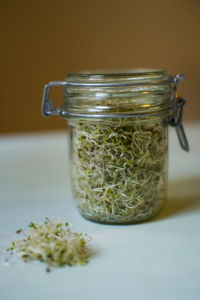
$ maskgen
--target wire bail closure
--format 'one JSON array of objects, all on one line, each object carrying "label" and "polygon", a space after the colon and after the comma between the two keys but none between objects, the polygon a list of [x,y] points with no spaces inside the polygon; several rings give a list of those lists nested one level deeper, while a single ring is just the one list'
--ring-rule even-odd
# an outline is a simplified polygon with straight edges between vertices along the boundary
[{"label": "wire bail closure", "polygon": [[[174,84],[174,92],[173,105],[172,109],[173,111],[173,115],[169,120],[169,124],[173,127],[175,128],[179,142],[181,148],[187,152],[189,151],[189,146],[185,132],[182,123],[183,108],[187,101],[180,97],[178,97],[176,92],[177,90],[178,83],[184,80],[186,75],[182,74],[178,74],[173,78]],[[56,81],[54,82],[49,82],[49,83],[45,85],[44,90],[42,102],[42,115],[45,117],[49,117],[53,115],[57,115],[60,117],[71,115],[71,114],[64,111],[60,108],[59,107],[55,108],[53,102],[49,96],[51,86],[52,87],[64,86],[69,85],[77,85],[66,81]],[[97,117],[120,117],[120,115],[114,115],[110,114],[108,115],[104,115],[100,116],[100,115]],[[126,116],[125,114],[123,117],[139,116],[143,116],[145,114],[135,114],[133,113]],[[114,84],[107,84],[103,84],[103,86],[112,86]],[[89,117],[96,117],[96,115],[93,115]],[[123,83],[118,85],[127,85]],[[78,84],[81,85],[86,85],[84,84]],[[84,115],[79,115],[82,116]]]},{"label": "wire bail closure", "polygon": [[185,79],[185,75],[183,74],[177,74],[174,78],[174,93],[175,95],[173,101],[173,115],[169,121],[169,124],[173,127],[175,128],[176,132],[181,148],[187,152],[189,152],[189,146],[187,138],[182,124],[183,108],[185,106],[186,102],[187,101],[177,95],[177,84]]},{"label": "wire bail closure", "polygon": [[68,84],[66,81],[57,81],[53,82],[49,82],[49,83],[45,85],[44,90],[42,102],[42,115],[45,117],[49,117],[53,115],[57,115],[61,117],[62,117],[63,113],[61,108],[55,108],[53,104],[53,101],[49,98],[50,88],[53,87],[64,86]]}]

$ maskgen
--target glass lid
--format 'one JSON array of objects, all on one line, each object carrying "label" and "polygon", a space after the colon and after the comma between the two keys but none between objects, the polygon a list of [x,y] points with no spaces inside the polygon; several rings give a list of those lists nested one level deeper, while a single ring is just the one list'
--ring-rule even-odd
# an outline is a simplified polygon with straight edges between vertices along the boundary
[{"label": "glass lid", "polygon": [[130,84],[136,85],[146,83],[155,84],[167,82],[172,81],[172,77],[164,70],[146,69],[122,69],[120,70],[104,70],[84,71],[71,73],[67,75],[66,80],[69,84],[76,85],[108,85],[106,84],[113,85],[132,85]]}]

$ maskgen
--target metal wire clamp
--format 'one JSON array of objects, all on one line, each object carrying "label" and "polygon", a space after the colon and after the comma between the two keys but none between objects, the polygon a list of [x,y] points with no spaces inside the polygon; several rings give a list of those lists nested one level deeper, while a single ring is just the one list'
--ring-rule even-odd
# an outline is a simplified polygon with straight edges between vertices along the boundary
[{"label": "metal wire clamp", "polygon": [[187,101],[177,95],[177,89],[178,83],[184,80],[185,78],[185,74],[177,74],[174,78],[174,94],[175,94],[173,102],[173,116],[170,118],[169,123],[171,126],[175,128],[176,132],[181,148],[187,152],[189,151],[189,146],[187,138],[182,124],[183,108],[185,106],[186,102]]}]

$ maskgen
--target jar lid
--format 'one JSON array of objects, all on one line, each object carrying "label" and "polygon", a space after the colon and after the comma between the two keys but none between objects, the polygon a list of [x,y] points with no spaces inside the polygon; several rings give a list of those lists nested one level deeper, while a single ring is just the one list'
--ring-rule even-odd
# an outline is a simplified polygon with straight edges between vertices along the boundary
[{"label": "jar lid", "polygon": [[[46,117],[53,115],[57,115],[66,117],[91,118],[122,118],[159,115],[164,113],[167,117],[171,110],[173,113],[170,119],[169,123],[176,128],[180,144],[184,150],[189,151],[189,148],[182,124],[182,113],[185,100],[177,96],[177,89],[178,83],[185,79],[185,74],[178,74],[175,76],[170,76],[165,70],[143,69],[135,69],[133,70],[110,70],[88,71],[76,72],[68,74],[65,81],[59,81],[51,82],[45,85],[42,104],[42,114]],[[63,86],[63,90],[65,98],[64,105],[61,107],[55,108],[52,101],[49,97],[50,87]]]},{"label": "jar lid", "polygon": [[111,115],[116,117],[120,115],[124,116],[136,114],[145,114],[165,112],[171,108],[172,87],[174,82],[165,70],[140,69],[128,70],[104,70],[75,72],[67,75],[66,82],[67,83],[63,90],[64,94],[64,101],[63,110],[67,115],[74,116],[84,116],[93,117],[98,115],[103,117]]},{"label": "jar lid", "polygon": [[143,85],[144,83],[153,84],[166,83],[173,82],[173,77],[168,75],[167,71],[163,70],[147,69],[131,69],[125,70],[107,70],[85,71],[71,73],[67,75],[66,80],[69,86],[71,85],[80,86],[111,86],[132,85]]}]

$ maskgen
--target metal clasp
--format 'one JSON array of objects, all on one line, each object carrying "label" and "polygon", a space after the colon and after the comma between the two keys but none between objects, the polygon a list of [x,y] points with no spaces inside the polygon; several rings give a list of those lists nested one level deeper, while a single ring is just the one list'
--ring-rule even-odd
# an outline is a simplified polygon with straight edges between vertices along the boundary
[{"label": "metal clasp", "polygon": [[175,128],[177,135],[181,148],[187,152],[189,151],[189,146],[185,132],[182,124],[183,108],[186,103],[186,101],[182,98],[178,96],[176,92],[178,83],[185,79],[185,75],[183,74],[179,74],[174,77],[174,91],[173,110],[173,115],[170,120],[169,123],[171,126]]},{"label": "metal clasp", "polygon": [[61,108],[55,108],[52,101],[49,97],[50,88],[52,87],[63,86],[67,85],[67,82],[65,81],[56,81],[54,82],[50,82],[46,85],[45,85],[42,102],[42,114],[44,117],[48,117],[52,115],[57,115],[61,117],[62,117],[62,113],[63,113]]}]

